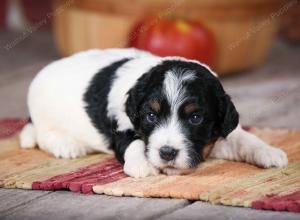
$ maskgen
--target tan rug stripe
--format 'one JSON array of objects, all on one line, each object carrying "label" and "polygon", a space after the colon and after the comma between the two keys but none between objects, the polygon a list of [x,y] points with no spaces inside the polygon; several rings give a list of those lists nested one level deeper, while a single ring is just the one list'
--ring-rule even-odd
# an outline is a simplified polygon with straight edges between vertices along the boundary
[{"label": "tan rug stripe", "polygon": [[[217,186],[221,183],[225,183],[230,182],[238,177],[253,174],[259,168],[253,167],[249,167],[242,163],[239,170],[235,170],[237,163],[233,162],[223,161],[219,161],[219,163],[217,166],[211,167],[198,168],[195,174],[184,176],[180,176],[180,180],[174,183],[167,184],[153,188],[158,192],[169,191],[170,197],[180,198],[184,197],[193,200],[199,199],[199,194]],[[151,195],[151,190],[147,190],[144,194]],[[214,165],[214,160],[210,162]]]},{"label": "tan rug stripe", "polygon": [[4,158],[6,157],[3,157],[4,153],[7,153],[5,152],[10,151],[14,149],[18,149],[19,147],[19,137],[18,139],[19,135],[17,134],[12,137],[8,138],[0,139],[0,153],[1,151],[0,158],[1,158],[0,161]]},{"label": "tan rug stripe", "polygon": [[200,199],[206,201],[217,204],[229,205],[250,207],[252,201],[267,195],[279,194],[280,195],[283,191],[285,195],[286,194],[293,192],[300,189],[300,176],[299,172],[300,166],[300,162],[291,164],[288,168],[282,169],[270,169],[263,172],[259,174],[244,178],[208,192],[200,194]]},{"label": "tan rug stripe", "polygon": [[0,180],[5,179],[12,175],[24,172],[42,164],[47,162],[51,157],[43,152],[36,150],[24,150],[19,148],[18,137],[19,136],[16,136],[6,139],[0,141]]}]

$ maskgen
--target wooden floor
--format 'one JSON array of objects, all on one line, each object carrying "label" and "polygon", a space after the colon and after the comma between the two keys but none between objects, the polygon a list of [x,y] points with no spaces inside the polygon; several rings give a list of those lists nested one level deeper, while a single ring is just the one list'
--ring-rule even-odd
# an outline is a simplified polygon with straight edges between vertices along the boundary
[{"label": "wooden floor", "polygon": [[[266,219],[274,220],[279,219],[299,219],[299,214],[280,212],[261,211],[243,208],[229,207],[213,205],[201,202],[194,202],[185,200],[167,199],[123,198],[94,195],[90,196],[63,191],[55,192],[0,189],[0,219],[35,219],[39,220],[48,219],[170,219]],[[222,79],[223,84],[232,97],[241,115],[241,123],[246,124],[274,127],[300,128],[300,48],[292,48],[276,43],[265,65],[257,69],[233,76],[227,77]],[[5,45],[21,37],[17,34],[0,32],[0,118],[7,117],[28,117],[26,106],[26,93],[29,83],[40,68],[58,57],[50,33],[36,32],[20,42],[10,50],[5,49]]]}]

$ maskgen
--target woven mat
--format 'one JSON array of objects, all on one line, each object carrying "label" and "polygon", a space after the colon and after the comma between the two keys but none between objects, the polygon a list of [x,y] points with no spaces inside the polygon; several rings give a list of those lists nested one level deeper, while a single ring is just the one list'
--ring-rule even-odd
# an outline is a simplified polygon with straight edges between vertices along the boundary
[{"label": "woven mat", "polygon": [[90,155],[79,159],[56,159],[42,151],[35,149],[20,149],[18,145],[18,131],[25,124],[25,120],[17,120],[0,120],[0,187],[11,188],[53,190],[67,189],[74,192],[80,192],[88,194],[95,193],[116,196],[182,198],[192,200],[201,200],[217,204],[283,211],[300,212],[300,131],[291,131],[284,129],[261,129],[250,126],[249,131],[257,135],[267,142],[281,148],[289,155],[289,167],[282,169],[261,169],[248,164],[222,160],[209,160],[204,163],[192,174],[183,176],[168,176],[162,175],[137,179],[132,178],[123,173],[122,167],[111,155],[101,154]]}]

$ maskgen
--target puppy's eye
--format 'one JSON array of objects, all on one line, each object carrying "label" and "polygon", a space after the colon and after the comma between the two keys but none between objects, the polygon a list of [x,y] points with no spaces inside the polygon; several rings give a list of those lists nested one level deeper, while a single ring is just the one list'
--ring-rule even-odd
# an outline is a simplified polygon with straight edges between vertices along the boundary
[{"label": "puppy's eye", "polygon": [[152,123],[156,122],[157,118],[157,115],[155,113],[151,112],[147,113],[147,121],[151,123]]},{"label": "puppy's eye", "polygon": [[188,122],[193,125],[198,125],[202,123],[203,119],[203,117],[198,114],[193,114],[189,117]]}]

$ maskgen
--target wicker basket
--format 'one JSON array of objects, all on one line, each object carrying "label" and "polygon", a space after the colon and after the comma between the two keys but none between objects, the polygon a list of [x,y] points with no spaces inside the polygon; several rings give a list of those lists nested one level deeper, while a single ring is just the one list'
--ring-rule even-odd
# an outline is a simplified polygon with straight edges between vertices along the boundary
[{"label": "wicker basket", "polygon": [[273,38],[277,30],[280,11],[285,5],[279,0],[253,0],[249,1],[239,0],[121,0],[86,0],[82,1],[78,0],[56,0],[54,6],[54,27],[57,45],[60,51],[63,55],[68,55],[72,53],[90,48],[98,48],[125,47],[127,43],[129,32],[133,24],[146,15],[156,16],[158,19],[164,17],[172,16],[187,19],[191,19],[199,21],[210,29],[214,33],[217,43],[217,59],[214,69],[221,74],[225,74],[247,69],[257,66],[263,62],[270,47]]}]

